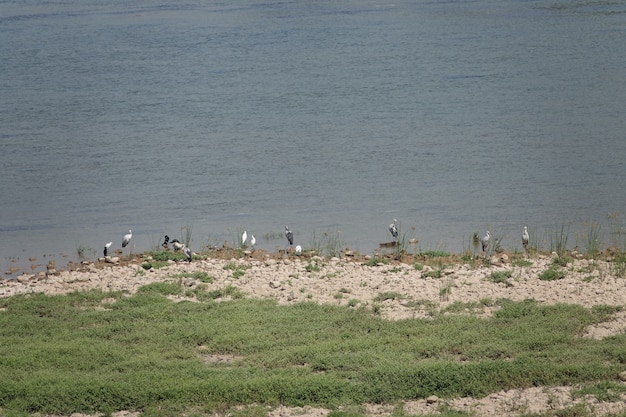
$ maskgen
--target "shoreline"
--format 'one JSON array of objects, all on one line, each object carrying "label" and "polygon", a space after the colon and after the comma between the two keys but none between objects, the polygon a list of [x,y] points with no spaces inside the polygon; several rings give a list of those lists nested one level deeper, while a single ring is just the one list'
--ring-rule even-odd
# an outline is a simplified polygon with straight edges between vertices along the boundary
[{"label": "shoreline", "polygon": [[[611,259],[586,259],[574,251],[560,257],[556,254],[496,254],[489,259],[475,258],[464,261],[459,255],[439,256],[424,256],[406,255],[398,261],[391,255],[371,256],[346,251],[342,257],[325,258],[306,253],[300,256],[289,253],[271,253],[259,250],[245,252],[230,249],[211,252],[208,257],[191,261],[155,261],[149,253],[87,261],[63,270],[57,270],[53,261],[46,272],[19,275],[14,279],[0,280],[0,297],[39,292],[53,295],[92,290],[136,292],[139,287],[161,281],[174,281],[190,287],[203,285],[208,292],[231,286],[236,288],[247,297],[273,299],[282,304],[309,301],[378,309],[383,317],[395,320],[408,318],[431,317],[455,304],[465,305],[468,314],[490,315],[500,298],[518,301],[532,299],[545,304],[568,303],[589,308],[598,305],[626,306],[626,276]],[[556,279],[541,278],[543,273],[551,269],[561,272]],[[203,282],[190,276],[195,273],[204,273],[212,282]]]}]

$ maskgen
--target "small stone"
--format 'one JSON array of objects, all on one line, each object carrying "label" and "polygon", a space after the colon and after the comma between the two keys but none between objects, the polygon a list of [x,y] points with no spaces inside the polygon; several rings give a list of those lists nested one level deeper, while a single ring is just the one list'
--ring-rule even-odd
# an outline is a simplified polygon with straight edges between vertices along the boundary
[{"label": "small stone", "polygon": [[426,398],[426,403],[429,404],[434,404],[438,402],[439,400],[439,399],[436,395],[432,395]]},{"label": "small stone", "polygon": [[281,287],[281,285],[280,281],[272,280],[274,281],[270,281],[269,284],[270,288],[276,289]]},{"label": "small stone", "polygon": [[34,277],[33,275],[23,274],[16,278],[18,282],[22,283],[26,283],[33,279]]},{"label": "small stone", "polygon": [[504,263],[508,262],[509,258],[507,254],[502,254],[500,257],[500,261]]},{"label": "small stone", "polygon": [[620,380],[626,382],[626,371],[622,371],[624,372],[619,373],[619,375],[618,375]]}]

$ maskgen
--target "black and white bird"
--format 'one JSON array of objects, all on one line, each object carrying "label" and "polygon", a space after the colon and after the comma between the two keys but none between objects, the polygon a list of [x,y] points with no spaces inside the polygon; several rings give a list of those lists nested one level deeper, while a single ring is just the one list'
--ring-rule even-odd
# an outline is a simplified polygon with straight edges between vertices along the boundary
[{"label": "black and white bird", "polygon": [[524,229],[522,235],[522,243],[524,248],[527,249],[529,241],[529,234],[527,228],[527,226],[524,226]]},{"label": "black and white bird", "polygon": [[130,229],[127,234],[123,237],[122,247],[126,247],[129,243],[132,238],[132,232]]},{"label": "black and white bird", "polygon": [[185,245],[178,240],[177,239],[173,239],[171,242],[172,245],[174,249],[175,250],[177,251],[185,247]]},{"label": "black and white bird", "polygon": [[482,251],[485,252],[486,252],[487,249],[490,241],[491,236],[489,231],[486,231],[486,235],[482,238],[481,242],[482,244]]},{"label": "black and white bird", "polygon": [[397,219],[393,219],[393,221],[389,226],[389,230],[391,234],[394,239],[398,237]]},{"label": "black and white bird", "polygon": [[192,254],[191,249],[183,245],[184,251],[184,253],[189,264],[192,260]]},{"label": "black and white bird", "polygon": [[293,244],[293,232],[289,230],[289,226],[285,226],[285,235],[288,241],[290,246],[294,245]]},{"label": "black and white bird", "polygon": [[244,230],[242,234],[241,242],[241,246],[245,246],[247,239],[247,231]]},{"label": "black and white bird", "polygon": [[162,245],[163,247],[167,249],[168,248],[169,240],[170,239],[168,235],[165,235],[164,237],[164,241]]},{"label": "black and white bird", "polygon": [[109,242],[105,244],[103,252],[105,258],[106,257],[108,256],[108,251],[112,244],[112,242]]}]

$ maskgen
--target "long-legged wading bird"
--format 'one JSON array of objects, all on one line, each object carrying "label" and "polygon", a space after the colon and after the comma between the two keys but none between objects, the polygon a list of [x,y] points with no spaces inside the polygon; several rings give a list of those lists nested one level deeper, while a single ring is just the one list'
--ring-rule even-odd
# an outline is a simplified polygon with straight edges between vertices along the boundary
[{"label": "long-legged wading bird", "polygon": [[256,242],[256,239],[254,235],[251,235],[251,241],[250,239],[251,249],[254,250]]},{"label": "long-legged wading bird", "polygon": [[296,256],[297,255],[301,255],[302,253],[302,249],[301,245],[297,245],[295,249]]},{"label": "long-legged wading bird", "polygon": [[294,245],[293,244],[293,232],[289,230],[289,226],[285,226],[285,235],[288,241],[290,246]]},{"label": "long-legged wading bird", "polygon": [[104,257],[108,256],[108,249],[111,247],[112,243],[113,242],[109,242],[105,244],[103,252],[104,256]]},{"label": "long-legged wading bird", "polygon": [[389,230],[393,238],[396,239],[398,236],[397,219],[393,219],[393,221],[389,226]]},{"label": "long-legged wading bird", "polygon": [[481,242],[482,244],[482,251],[485,252],[486,252],[490,241],[490,238],[491,236],[489,231],[486,231],[486,235],[482,238]]},{"label": "long-legged wading bird", "polygon": [[165,235],[164,238],[164,242],[162,244],[163,247],[167,249],[168,248],[169,240],[170,239],[168,235]]},{"label": "long-legged wading bird", "polygon": [[131,230],[129,230],[127,234],[123,237],[122,247],[126,247],[129,243],[133,235]]},{"label": "long-legged wading bird", "polygon": [[184,248],[186,246],[178,240],[177,239],[173,239],[171,242],[174,249],[175,250],[177,251]]},{"label": "long-legged wading bird", "polygon": [[245,246],[247,239],[247,231],[244,230],[242,234],[241,243],[242,246]]},{"label": "long-legged wading bird", "polygon": [[523,232],[522,235],[522,242],[524,249],[527,249],[529,241],[529,235],[527,227],[528,226],[524,226]]},{"label": "long-legged wading bird", "polygon": [[184,253],[189,264],[192,260],[192,254],[191,249],[185,246],[183,246],[184,250]]}]

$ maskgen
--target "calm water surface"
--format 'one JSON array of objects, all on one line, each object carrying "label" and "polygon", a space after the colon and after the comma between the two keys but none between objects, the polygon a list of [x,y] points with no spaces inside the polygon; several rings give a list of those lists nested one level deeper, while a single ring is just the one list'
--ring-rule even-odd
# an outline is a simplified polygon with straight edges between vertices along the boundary
[{"label": "calm water surface", "polygon": [[127,229],[133,229],[133,251],[149,250],[166,234],[180,238],[183,226],[192,228],[192,247],[230,242],[244,229],[257,236],[258,247],[273,250],[286,244],[281,232],[287,223],[295,232],[297,243],[310,247],[314,235],[337,233],[344,244],[367,254],[389,239],[387,225],[397,217],[403,230],[419,239],[419,249],[463,250],[471,234],[489,229],[502,237],[505,248],[518,248],[523,224],[538,232],[571,224],[570,245],[588,220],[600,223],[608,232],[607,213],[626,213],[626,3],[610,1],[374,1],[156,2],[141,0],[123,2],[86,0],[54,3],[31,0],[0,1],[0,269],[35,258],[75,257],[78,247],[95,257],[109,240],[118,248]]}]

